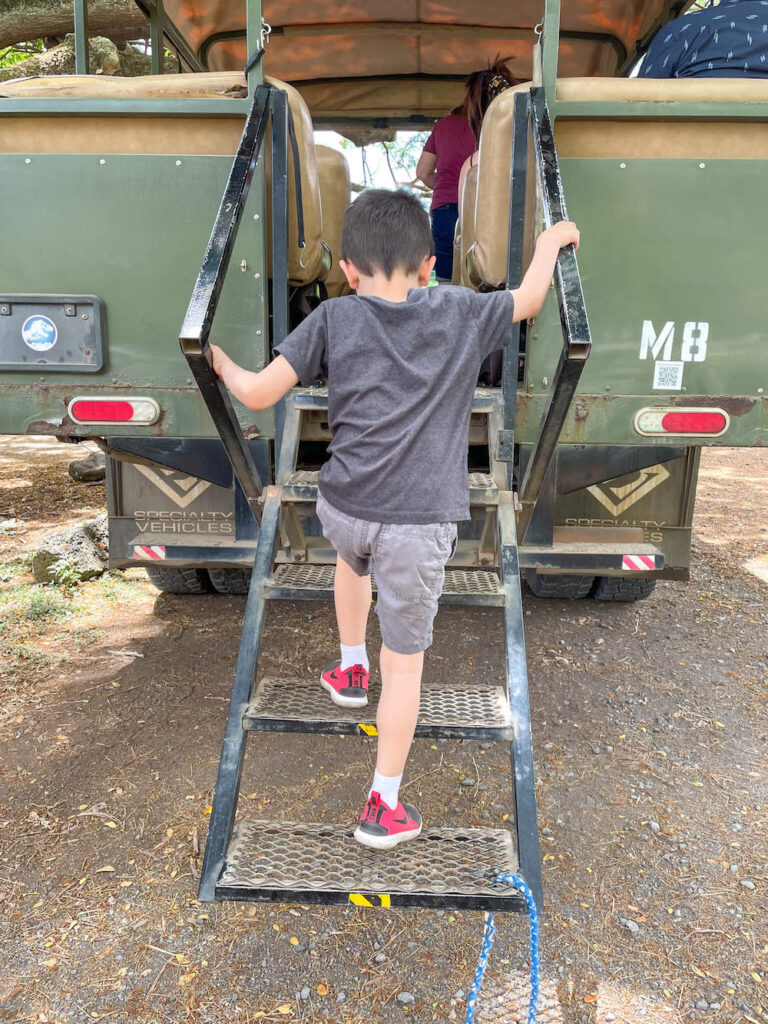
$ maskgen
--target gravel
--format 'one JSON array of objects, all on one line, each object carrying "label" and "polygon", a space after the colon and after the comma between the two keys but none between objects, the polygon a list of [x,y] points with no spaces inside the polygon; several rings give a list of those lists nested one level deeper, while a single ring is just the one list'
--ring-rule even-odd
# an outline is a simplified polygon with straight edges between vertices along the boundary
[{"label": "gravel", "polygon": [[620,925],[630,931],[633,937],[639,935],[641,929],[639,924],[635,921],[631,919],[620,918],[619,919]]},{"label": "gravel", "polygon": [[415,1002],[415,996],[409,992],[405,991],[398,994],[397,997],[397,1001],[403,1005],[409,1005]]}]

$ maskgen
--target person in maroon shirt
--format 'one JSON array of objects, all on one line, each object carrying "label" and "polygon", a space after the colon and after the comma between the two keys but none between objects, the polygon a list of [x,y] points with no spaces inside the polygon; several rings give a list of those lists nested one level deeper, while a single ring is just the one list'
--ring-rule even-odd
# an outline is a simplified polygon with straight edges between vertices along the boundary
[{"label": "person in maroon shirt", "polygon": [[463,102],[448,115],[437,122],[424,147],[416,169],[416,177],[433,190],[431,209],[432,232],[435,246],[436,263],[435,270],[438,281],[450,281],[452,273],[454,228],[458,217],[459,179],[462,167],[477,149],[483,117],[492,100],[500,93],[519,81],[508,69],[509,58],[497,57],[487,68],[471,74],[465,84],[465,96]]}]

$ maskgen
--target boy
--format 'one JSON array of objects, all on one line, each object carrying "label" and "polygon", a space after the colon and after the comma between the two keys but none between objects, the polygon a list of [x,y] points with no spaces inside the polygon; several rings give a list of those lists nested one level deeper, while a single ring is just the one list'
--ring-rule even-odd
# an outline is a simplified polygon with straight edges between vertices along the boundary
[{"label": "boy", "polygon": [[325,301],[278,346],[276,359],[258,374],[240,368],[216,346],[211,346],[215,371],[238,399],[253,410],[271,407],[296,384],[328,379],[331,456],[319,474],[317,512],[325,535],[337,552],[334,595],[341,647],[341,659],[321,673],[321,684],[340,707],[366,705],[370,671],[364,636],[371,600],[371,566],[375,565],[382,644],[380,659],[382,690],[377,712],[378,743],[376,771],[355,837],[366,846],[384,850],[420,835],[422,824],[417,808],[399,801],[399,787],[417,721],[424,652],[429,646],[446,564],[456,548],[457,521],[469,519],[467,447],[472,398],[482,361],[507,342],[512,322],[536,316],[544,302],[560,247],[580,241],[572,223],[559,223],[540,235],[531,264],[518,290],[480,294],[453,286],[426,288],[435,261],[429,219],[417,198],[403,191],[368,190],[346,210],[339,262],[355,295]]}]

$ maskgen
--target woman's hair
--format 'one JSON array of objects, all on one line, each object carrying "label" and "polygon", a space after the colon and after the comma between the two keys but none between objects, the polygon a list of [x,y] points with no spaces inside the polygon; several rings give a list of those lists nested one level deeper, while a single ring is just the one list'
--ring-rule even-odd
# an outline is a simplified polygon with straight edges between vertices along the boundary
[{"label": "woman's hair", "polygon": [[508,65],[514,57],[502,58],[499,54],[485,69],[473,72],[467,79],[465,83],[466,94],[462,104],[450,112],[455,116],[463,117],[468,120],[476,139],[479,141],[481,125],[489,105],[496,96],[507,89],[523,82],[510,72]]}]

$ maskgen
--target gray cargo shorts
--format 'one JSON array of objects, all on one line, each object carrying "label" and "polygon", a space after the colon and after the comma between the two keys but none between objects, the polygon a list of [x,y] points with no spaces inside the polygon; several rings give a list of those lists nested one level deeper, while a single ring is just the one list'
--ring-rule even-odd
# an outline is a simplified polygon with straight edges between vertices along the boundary
[{"label": "gray cargo shorts", "polygon": [[333,507],[319,493],[316,511],[325,535],[341,558],[360,576],[369,574],[373,565],[378,593],[375,611],[379,618],[383,643],[393,652],[408,655],[426,650],[432,644],[432,628],[444,582],[445,565],[456,550],[457,525],[451,522],[424,524],[394,524],[373,522],[352,517]]}]

